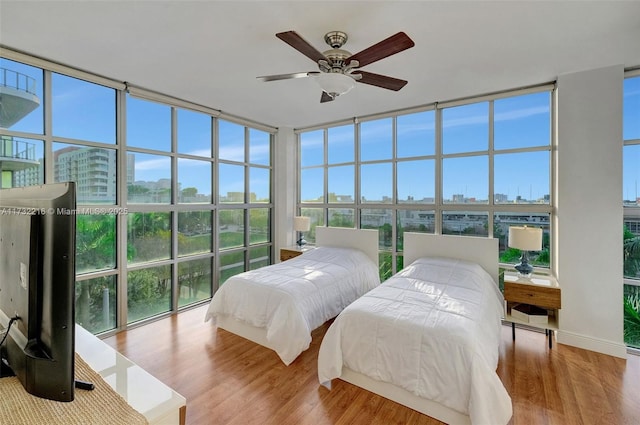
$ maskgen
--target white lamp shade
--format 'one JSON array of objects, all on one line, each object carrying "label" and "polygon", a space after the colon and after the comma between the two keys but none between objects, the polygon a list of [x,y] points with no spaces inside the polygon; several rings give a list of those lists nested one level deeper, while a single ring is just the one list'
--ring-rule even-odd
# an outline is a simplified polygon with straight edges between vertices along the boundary
[{"label": "white lamp shade", "polygon": [[310,219],[309,217],[301,216],[298,216],[294,217],[294,230],[300,232],[305,232],[309,230],[310,228]]},{"label": "white lamp shade", "polygon": [[319,84],[323,91],[329,94],[341,95],[346,93],[352,89],[356,83],[354,79],[346,75],[338,73],[321,73],[316,78],[317,83]]},{"label": "white lamp shade", "polygon": [[509,247],[527,251],[538,251],[542,249],[542,228],[528,227],[527,226],[521,227],[514,226],[509,228],[509,232],[508,243]]}]

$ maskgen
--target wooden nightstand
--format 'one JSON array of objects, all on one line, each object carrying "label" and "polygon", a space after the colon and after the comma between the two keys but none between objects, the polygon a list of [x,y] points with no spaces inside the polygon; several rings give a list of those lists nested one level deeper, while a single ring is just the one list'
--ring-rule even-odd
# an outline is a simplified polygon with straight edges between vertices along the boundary
[{"label": "wooden nightstand", "polygon": [[298,256],[302,254],[304,252],[313,248],[305,246],[301,248],[302,247],[295,246],[291,246],[289,247],[281,248],[280,251],[280,261],[285,261]]},{"label": "wooden nightstand", "polygon": [[[553,332],[558,330],[558,311],[561,307],[561,289],[556,279],[550,276],[538,276],[534,275],[529,278],[519,278],[516,274],[504,272],[505,321],[512,322],[512,336],[515,341],[515,323],[522,324],[535,328],[544,329],[549,341],[549,348],[552,347]],[[547,323],[539,323],[521,320],[512,316],[512,308],[518,304],[527,304],[546,309],[548,314],[548,318]]]}]

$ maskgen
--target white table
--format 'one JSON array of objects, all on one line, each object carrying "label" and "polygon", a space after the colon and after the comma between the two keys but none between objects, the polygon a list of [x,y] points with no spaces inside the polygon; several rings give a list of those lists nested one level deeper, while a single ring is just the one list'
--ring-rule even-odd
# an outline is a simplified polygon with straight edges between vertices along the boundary
[{"label": "white table", "polygon": [[77,324],[75,335],[76,351],[91,368],[101,375],[103,379],[137,411],[144,415],[150,425],[184,425],[186,414],[186,399],[114,349]]}]

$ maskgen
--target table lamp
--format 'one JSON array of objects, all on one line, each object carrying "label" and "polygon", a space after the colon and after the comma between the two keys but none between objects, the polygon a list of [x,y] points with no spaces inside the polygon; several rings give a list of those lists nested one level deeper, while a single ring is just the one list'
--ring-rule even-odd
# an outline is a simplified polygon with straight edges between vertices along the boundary
[{"label": "table lamp", "polygon": [[303,233],[310,230],[310,218],[303,216],[294,216],[294,231],[299,232],[299,237],[296,242],[299,248],[308,243],[304,240]]},{"label": "table lamp", "polygon": [[521,250],[520,263],[514,266],[520,277],[530,277],[533,270],[533,268],[529,263],[529,251],[540,251],[542,248],[542,228],[529,227],[525,226],[521,227],[517,226],[509,227],[508,247],[515,248]]}]

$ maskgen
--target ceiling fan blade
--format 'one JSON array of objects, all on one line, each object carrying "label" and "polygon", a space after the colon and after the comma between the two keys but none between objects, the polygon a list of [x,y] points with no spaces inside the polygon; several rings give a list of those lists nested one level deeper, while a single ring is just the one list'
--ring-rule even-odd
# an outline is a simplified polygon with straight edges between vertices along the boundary
[{"label": "ceiling fan blade", "polygon": [[345,60],[345,63],[350,63],[350,61],[355,60],[359,63],[358,67],[363,67],[374,62],[405,50],[414,46],[416,44],[403,32],[398,32],[398,33],[380,42],[353,55]]},{"label": "ceiling fan blade", "polygon": [[323,103],[327,102],[332,101],[335,99],[324,91],[322,93],[320,102]]},{"label": "ceiling fan blade", "polygon": [[383,75],[358,70],[353,73],[354,76],[358,74],[363,75],[361,79],[355,80],[358,82],[375,86],[391,90],[397,91],[404,87],[408,82],[408,81],[395,78]]},{"label": "ceiling fan blade", "polygon": [[256,78],[266,82],[273,81],[289,79],[302,78],[308,77],[314,75],[321,74],[317,71],[312,71],[310,72],[304,72],[285,74],[281,74],[264,76],[260,76],[256,77]]},{"label": "ceiling fan blade", "polygon": [[300,36],[294,31],[287,31],[285,32],[277,33],[276,36],[277,37],[312,60],[317,63],[320,60],[326,60],[325,56]]}]

